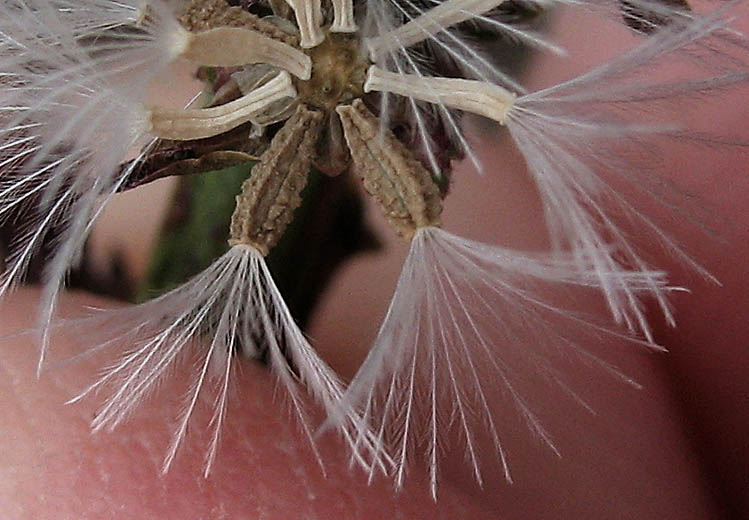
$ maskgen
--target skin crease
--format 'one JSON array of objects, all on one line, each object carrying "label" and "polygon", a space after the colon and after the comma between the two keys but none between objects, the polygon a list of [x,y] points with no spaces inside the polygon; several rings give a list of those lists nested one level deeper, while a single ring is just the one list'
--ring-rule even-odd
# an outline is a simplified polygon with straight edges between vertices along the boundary
[{"label": "skin crease", "polygon": [[[702,234],[682,219],[664,220],[667,230],[723,283],[721,288],[699,279],[636,233],[632,239],[652,254],[653,264],[668,268],[675,283],[687,285],[692,292],[672,295],[679,328],[670,329],[652,312],[658,341],[670,349],[670,354],[653,354],[635,346],[612,341],[604,345],[608,357],[645,387],[640,392],[596,372],[571,370],[568,375],[597,411],[594,417],[545,388],[539,389],[539,398],[551,410],[546,419],[564,455],[559,459],[533,439],[497,401],[495,411],[508,419],[501,432],[508,439],[515,483],[506,485],[487,445],[482,452],[486,481],[483,491],[472,482],[458,439],[444,450],[438,503],[432,503],[422,470],[414,466],[405,489],[396,495],[389,481],[379,478],[369,487],[362,472],[350,470],[340,444],[330,436],[321,439],[320,450],[327,463],[324,477],[282,401],[274,396],[274,382],[265,369],[245,361],[237,378],[214,472],[207,480],[201,477],[208,415],[202,411],[170,473],[161,478],[158,469],[169,442],[169,428],[185,378],[179,371],[116,432],[91,435],[87,426],[99,403],[95,398],[68,407],[61,404],[89,383],[103,361],[93,359],[49,371],[36,381],[34,342],[24,335],[4,339],[0,354],[0,508],[9,519],[128,518],[405,518],[577,518],[700,519],[741,517],[749,514],[745,469],[749,464],[745,439],[749,431],[749,364],[744,352],[749,311],[745,303],[748,286],[744,259],[749,255],[749,214],[744,156],[729,151],[703,168],[704,178],[678,178],[680,157],[666,172],[670,179],[696,191],[720,224],[721,241]],[[501,183],[489,168],[482,177],[462,166],[446,205],[445,228],[461,236],[524,249],[543,249],[545,242],[537,195],[507,139],[475,120],[470,127],[485,165],[503,164]],[[345,376],[352,376],[383,316],[407,248],[382,224],[380,235],[387,241],[387,252],[350,261],[325,295],[310,334],[319,352]],[[15,332],[33,323],[37,289],[23,289],[4,302],[0,316],[2,335]],[[724,113],[709,115],[726,134],[745,135],[746,108],[741,95],[731,96]],[[587,44],[586,61],[544,68],[544,76],[561,79],[605,58],[606,49]],[[113,305],[82,294],[70,294],[60,304],[64,311],[86,305]],[[54,342],[58,360],[79,350],[75,336]],[[581,303],[592,312],[604,312],[599,298],[580,294]],[[383,224],[377,208],[370,208],[370,222]],[[588,35],[595,42],[610,33]]]}]

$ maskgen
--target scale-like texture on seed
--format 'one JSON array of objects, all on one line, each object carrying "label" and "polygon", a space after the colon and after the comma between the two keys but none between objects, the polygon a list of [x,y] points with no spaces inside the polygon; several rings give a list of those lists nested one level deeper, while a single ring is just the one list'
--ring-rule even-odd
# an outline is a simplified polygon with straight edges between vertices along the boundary
[{"label": "scale-like texture on seed", "polygon": [[400,235],[410,237],[419,228],[429,226],[438,226],[440,221],[441,201],[439,189],[426,169],[390,131],[382,132],[378,119],[369,111],[361,100],[356,100],[352,105],[339,107],[338,111],[357,172],[362,177],[365,188],[378,202],[387,218]]},{"label": "scale-like texture on seed", "polygon": [[293,218],[294,211],[301,203],[301,192],[306,185],[314,154],[319,127],[323,117],[321,113],[309,110],[301,104],[295,113],[286,123],[273,139],[267,151],[261,156],[260,161],[253,169],[250,178],[244,182],[241,194],[237,196],[237,206],[232,218],[230,244],[251,244],[265,255],[276,244]]},{"label": "scale-like texture on seed", "polygon": [[297,45],[298,38],[267,21],[238,7],[229,6],[224,0],[193,0],[180,17],[180,22],[189,30],[195,32],[208,30],[220,27],[239,27],[254,30],[266,36],[290,45]]}]

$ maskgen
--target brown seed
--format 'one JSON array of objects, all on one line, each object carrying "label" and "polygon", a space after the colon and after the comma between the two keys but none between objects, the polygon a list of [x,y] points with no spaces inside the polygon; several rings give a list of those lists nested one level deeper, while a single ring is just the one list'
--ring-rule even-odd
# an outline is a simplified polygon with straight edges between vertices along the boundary
[{"label": "brown seed", "polygon": [[442,206],[439,189],[429,173],[405,146],[388,130],[381,129],[379,121],[366,107],[361,100],[357,99],[350,105],[337,108],[356,170],[362,178],[366,190],[375,198],[387,218],[399,234],[405,237],[411,237],[416,230],[422,227],[439,225]]},{"label": "brown seed", "polygon": [[265,255],[276,244],[293,218],[294,211],[301,203],[301,192],[306,185],[310,168],[314,157],[316,141],[323,115],[300,104],[294,114],[277,133],[253,170],[249,179],[244,182],[241,194],[237,196],[237,206],[232,217],[230,245],[244,244],[251,245]]}]

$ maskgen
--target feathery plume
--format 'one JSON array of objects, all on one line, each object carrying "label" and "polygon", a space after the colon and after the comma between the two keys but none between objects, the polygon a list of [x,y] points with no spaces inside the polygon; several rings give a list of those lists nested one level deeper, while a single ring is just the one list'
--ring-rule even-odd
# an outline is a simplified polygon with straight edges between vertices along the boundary
[{"label": "feathery plume", "polygon": [[[86,352],[86,356],[104,349],[125,349],[124,354],[95,381],[70,402],[75,402],[108,386],[113,388],[92,422],[93,431],[114,429],[143,401],[176,366],[187,363],[193,367],[193,377],[161,468],[165,472],[169,470],[187,434],[190,419],[203,400],[212,403],[211,436],[205,459],[204,474],[209,476],[218,451],[221,427],[225,420],[235,357],[267,358],[270,368],[278,379],[321,467],[325,465],[315,446],[303,388],[325,409],[330,411],[340,402],[344,388],[339,378],[315,352],[295,323],[272,279],[261,253],[252,246],[240,244],[235,246],[194,279],[173,291],[138,306],[112,311],[101,311],[89,317],[63,322],[64,326],[87,331],[95,337],[106,334],[106,339]],[[386,455],[373,452],[372,435],[364,434],[363,441],[352,433],[368,428],[353,413],[340,431],[351,446],[354,460],[368,470],[385,469]],[[379,456],[377,460],[364,458],[367,454]]]},{"label": "feathery plume", "polygon": [[[111,382],[116,387],[92,423],[94,430],[116,427],[158,383],[164,374],[190,352],[199,351],[198,369],[163,465],[163,472],[168,470],[184,438],[201,391],[211,386],[210,380],[217,380],[212,439],[206,456],[205,475],[209,473],[217,452],[220,428],[225,416],[233,357],[238,353],[255,358],[265,356],[288,396],[321,466],[323,462],[316,449],[300,389],[302,385],[329,414],[340,401],[344,389],[337,376],[314,351],[296,325],[271,276],[264,258],[283,233],[301,199],[299,194],[306,184],[321,115],[300,106],[284,128],[278,132],[243,187],[232,220],[229,251],[205,271],[183,286],[153,300],[129,309],[112,311],[67,325],[107,332],[108,339],[89,353],[115,345],[135,345],[113,367],[72,401],[77,400]],[[366,433],[367,425],[355,414],[349,414],[340,432],[352,446],[352,459],[371,471],[385,468],[387,456],[374,450],[372,436]],[[257,194],[273,194],[269,200]]]},{"label": "feathery plume", "polygon": [[[634,293],[652,289],[668,291],[663,273],[647,271],[623,272],[617,269],[604,273],[595,265],[582,267],[574,256],[531,255],[461,239],[439,228],[441,208],[439,190],[428,172],[390,132],[380,136],[376,117],[359,101],[338,109],[353,162],[367,189],[398,233],[411,239],[411,247],[392,300],[371,351],[350,384],[338,411],[346,417],[359,413],[370,421],[379,439],[375,447],[392,456],[395,484],[400,489],[415,451],[426,447],[431,492],[436,500],[437,490],[439,449],[452,424],[458,425],[476,481],[483,482],[475,436],[487,434],[500,460],[507,480],[511,481],[508,458],[489,404],[488,389],[499,381],[532,432],[556,452],[554,444],[519,388],[531,372],[544,374],[579,401],[555,367],[553,357],[568,349],[626,379],[621,373],[574,344],[569,327],[601,333],[605,330],[546,300],[536,285],[599,286],[599,278],[621,281]],[[334,415],[325,426],[337,425],[338,415]],[[418,403],[429,403],[421,410]]]},{"label": "feathery plume", "polygon": [[[675,54],[693,47],[722,43],[729,19],[721,11],[697,19],[683,27],[665,28],[631,51],[579,77],[537,92],[518,95],[501,86],[477,80],[457,78],[426,78],[419,74],[403,74],[373,66],[369,68],[365,90],[392,93],[451,109],[466,111],[487,117],[507,126],[541,192],[553,247],[559,251],[571,249],[579,256],[582,267],[591,262],[600,273],[600,283],[614,318],[631,330],[642,332],[652,343],[653,337],[639,299],[625,277],[609,277],[610,273],[632,268],[646,273],[652,269],[629,242],[613,215],[617,206],[633,217],[667,247],[703,274],[710,276],[648,218],[610,186],[615,182],[625,180],[656,199],[669,200],[657,186],[657,181],[647,176],[648,166],[637,161],[638,155],[651,158],[673,141],[689,139],[691,131],[658,106],[685,99],[697,106],[708,93],[717,93],[746,83],[748,75],[745,70],[726,72],[717,76],[694,62],[691,70],[676,77],[654,80],[643,79],[644,72],[666,60],[674,67]],[[649,293],[657,299],[669,324],[675,324],[665,294],[654,279]],[[737,49],[730,42],[726,42],[725,54]]]},{"label": "feathery plume", "polygon": [[[0,97],[3,176],[0,180],[0,216],[9,215],[19,206],[39,215],[13,244],[0,290],[4,293],[22,280],[31,257],[54,228],[57,246],[46,271],[41,316],[42,345],[39,363],[40,371],[49,342],[49,331],[61,286],[68,270],[80,254],[93,221],[126,180],[137,161],[123,171],[120,167],[133,147],[154,138],[199,139],[228,131],[249,121],[277,100],[297,95],[286,71],[280,71],[277,77],[226,106],[200,111],[177,111],[146,105],[146,91],[154,78],[182,53],[198,59],[214,60],[215,34],[199,39],[191,37],[162,2],[141,3],[83,2],[71,7],[65,2],[12,2],[0,7],[0,33],[14,36],[3,41],[0,63],[4,88]],[[287,63],[283,50],[290,50],[290,68],[300,74],[308,74],[309,60],[284,43],[274,42],[269,59]],[[238,29],[241,37],[254,32]],[[254,57],[239,56],[240,62]],[[106,3],[112,10],[100,8]]]},{"label": "feathery plume", "polygon": [[[467,458],[477,483],[483,483],[482,469],[493,463],[478,456],[479,439],[490,440],[508,482],[512,482],[510,458],[502,439],[500,418],[493,413],[493,400],[500,397],[495,389],[499,384],[502,396],[510,402],[532,434],[558,455],[558,450],[527,394],[534,385],[548,383],[585,408],[590,406],[566,383],[561,361],[570,356],[636,387],[634,380],[574,342],[587,335],[613,338],[619,335],[553,303],[543,295],[550,287],[586,285],[573,258],[556,259],[509,250],[463,239],[433,226],[417,230],[384,320],[368,356],[349,386],[339,408],[347,415],[358,412],[370,421],[379,441],[377,446],[393,458],[393,476],[397,489],[403,486],[409,466],[425,452],[430,488],[435,500],[437,495],[440,453],[444,450],[451,430],[457,430],[466,448]],[[664,288],[663,272],[627,275],[631,286],[647,290],[653,278]],[[596,273],[590,269],[587,277],[590,284]],[[335,414],[329,424],[337,422]]]}]

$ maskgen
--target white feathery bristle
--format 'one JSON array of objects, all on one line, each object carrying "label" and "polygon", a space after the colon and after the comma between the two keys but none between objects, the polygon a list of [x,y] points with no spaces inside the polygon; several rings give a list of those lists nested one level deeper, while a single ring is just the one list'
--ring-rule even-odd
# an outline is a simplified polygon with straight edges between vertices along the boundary
[{"label": "white feathery bristle", "polygon": [[[390,32],[398,23],[398,14],[393,11],[393,7],[388,0],[377,0],[368,3],[363,30],[365,34],[381,35]],[[435,154],[434,147],[430,134],[427,129],[426,119],[433,114],[425,113],[424,107],[417,104],[415,100],[408,98],[409,115],[413,118],[413,124],[419,136],[419,147],[423,152],[434,175],[439,177],[442,173],[441,168]],[[412,71],[415,62],[413,58],[407,59],[407,55],[390,50],[385,58],[380,58],[380,62],[387,60],[392,63],[396,70],[400,72]],[[387,121],[390,117],[388,111],[390,107],[387,94],[382,96],[380,120]]]},{"label": "white feathery bristle", "polygon": [[[432,0],[432,6],[424,9],[410,0],[393,1],[389,0],[387,4],[395,16],[403,20],[396,30],[377,34],[371,41],[369,46],[375,57],[383,52],[396,49],[401,51],[423,42],[438,52],[454,58],[458,64],[472,66],[460,50],[470,53],[474,42],[461,35],[458,26],[463,22],[479,23],[509,39],[521,41],[530,46],[544,49],[557,54],[564,54],[563,50],[527,27],[503,23],[491,15],[492,11],[506,3],[506,0]],[[490,65],[489,69],[496,69],[496,65]]]},{"label": "white feathery bristle", "polygon": [[[416,233],[385,318],[370,353],[351,382],[338,411],[347,416],[357,410],[370,420],[379,440],[377,447],[393,456],[395,486],[402,487],[409,465],[425,451],[433,494],[436,498],[440,453],[446,433],[455,429],[465,444],[467,459],[479,484],[489,461],[479,457],[477,444],[486,440],[493,445],[507,481],[511,481],[509,457],[499,428],[504,418],[494,416],[498,387],[536,438],[556,452],[553,442],[525,391],[533,388],[542,377],[580,404],[587,405],[565,382],[557,363],[571,356],[603,370],[628,383],[637,385],[611,365],[578,346],[574,341],[586,332],[600,340],[599,334],[620,336],[551,303],[540,289],[560,284],[585,286],[595,275],[580,276],[576,262],[570,258],[551,260],[548,256],[520,253],[459,238],[437,228],[422,228]],[[663,273],[628,273],[634,287],[647,287],[653,277],[663,286]],[[326,426],[336,425],[339,417],[332,415]]]},{"label": "white feathery bristle", "polygon": [[[478,23],[507,37],[559,55],[567,54],[565,50],[525,27],[501,22],[493,15],[493,10],[505,2],[498,0],[434,0],[431,9],[423,8],[409,0],[375,0],[368,2],[363,32],[365,48],[377,66],[395,73],[429,77],[434,66],[426,57],[432,55],[436,60],[448,62],[460,69],[462,77],[500,86],[521,94],[525,92],[523,86],[506,74],[493,58],[484,55],[477,44],[461,32],[460,21],[467,20]],[[634,0],[626,4],[630,11],[627,17],[622,16],[622,2],[605,0],[552,0],[548,6],[563,4],[604,13],[618,22],[640,22],[643,26],[639,32],[690,34],[716,17],[729,12],[734,2],[705,17],[696,15],[681,7],[666,5],[656,0]],[[482,168],[459,127],[458,119],[444,103],[437,102],[432,107],[406,95],[411,110],[412,126],[418,137],[417,147],[424,150],[424,155],[434,175],[440,178],[441,172],[436,149],[429,129],[435,127],[427,121],[436,117],[478,170]],[[747,47],[742,38],[732,37],[732,31],[725,25],[712,31],[710,44],[694,37],[692,55],[708,54],[711,60],[701,60],[712,65],[736,66],[737,62],[730,51],[739,49],[745,52]],[[422,53],[421,45],[426,45],[431,52]],[[745,65],[745,60],[739,60],[741,65]],[[389,114],[381,114],[386,120]]]},{"label": "white feathery bristle", "polygon": [[[554,4],[571,6],[594,12],[618,24],[626,23],[633,32],[648,35],[667,27],[673,29],[683,27],[693,22],[696,16],[694,9],[707,5],[709,10],[714,10],[717,3],[712,0],[704,2],[688,2],[688,5],[681,5],[677,2],[665,2],[661,0],[627,0],[626,5],[617,0],[553,0]],[[727,4],[738,2],[733,0],[717,6],[724,9]]]},{"label": "white feathery bristle", "polygon": [[[46,4],[54,15],[69,24],[74,30],[77,35],[98,35],[103,31],[128,26],[134,26],[145,20],[150,1],[142,0],[47,0]],[[155,2],[156,9],[159,10],[161,2]]]},{"label": "white feathery bristle", "polygon": [[[672,190],[663,190],[664,181],[652,171],[684,142],[692,148],[699,139],[700,129],[686,128],[680,121],[690,107],[709,108],[708,102],[720,102],[720,92],[745,83],[749,77],[747,70],[715,76],[679,53],[696,44],[707,45],[716,31],[724,30],[726,21],[717,15],[698,19],[686,29],[672,30],[666,27],[639,47],[581,76],[549,88],[517,98],[507,115],[506,124],[536,183],[544,203],[547,223],[555,250],[572,249],[586,267],[591,264],[600,272],[600,283],[614,318],[632,330],[640,330],[652,341],[650,329],[635,290],[625,278],[606,275],[631,269],[647,272],[650,266],[631,243],[620,221],[622,213],[671,252],[705,276],[710,275],[684,252],[623,194],[622,187],[642,193],[646,198],[678,208],[682,203]],[[658,301],[668,322],[675,323],[663,290],[654,279],[649,291]],[[652,80],[652,69],[663,64],[662,75],[674,70],[675,76]],[[679,117],[672,116],[678,103]]]},{"label": "white feathery bristle", "polygon": [[[86,331],[81,337],[107,336],[83,355],[88,355],[104,349],[127,345],[129,350],[97,380],[71,401],[78,401],[88,394],[110,386],[113,390],[92,423],[94,430],[114,428],[128,416],[175,366],[186,358],[194,361],[193,376],[183,411],[179,417],[163,467],[167,472],[186,435],[192,414],[199,405],[201,392],[214,393],[211,443],[206,454],[205,475],[209,473],[217,452],[221,426],[225,417],[233,361],[238,352],[256,357],[259,348],[266,350],[270,366],[285,392],[321,466],[322,460],[316,450],[303,395],[303,387],[329,414],[340,401],[344,388],[332,369],[317,355],[295,323],[273,281],[261,253],[249,246],[238,245],[232,248],[203,272],[181,287],[143,304],[118,310],[102,311],[87,318],[66,321],[60,324],[67,330]],[[341,432],[351,448],[353,459],[369,471],[386,468],[387,456],[377,453],[373,446],[374,436],[365,434],[363,443],[359,434],[366,426],[355,413],[346,418]]]},{"label": "white feathery bristle", "polygon": [[[374,52],[375,63],[387,70],[402,74],[410,74],[427,77],[432,75],[434,64],[425,60],[425,54],[416,48],[412,49],[413,43],[409,41],[401,41],[400,26],[410,22],[416,27],[422,27],[425,42],[438,58],[455,64],[467,77],[510,86],[516,91],[523,91],[522,87],[505,73],[472,42],[467,39],[458,31],[454,31],[448,27],[435,31],[435,21],[422,21],[420,17],[412,18],[412,12],[423,12],[418,6],[409,2],[394,2],[390,0],[376,0],[368,3],[362,32],[372,37],[364,40],[369,52]],[[439,154],[430,131],[436,125],[442,126],[478,170],[482,171],[482,166],[464,135],[458,119],[452,110],[444,104],[428,105],[410,97],[406,97],[414,131],[418,137],[417,146],[423,153],[433,174],[438,178],[442,175],[442,168],[437,158]],[[498,2],[472,2],[476,4],[494,5]],[[441,5],[451,11],[449,3],[444,1]],[[460,6],[451,10],[462,14]],[[379,116],[387,120],[389,115],[384,113]],[[375,52],[376,47],[382,52]]]},{"label": "white feathery bristle", "polygon": [[[29,260],[38,250],[43,241],[54,233],[57,250],[47,268],[45,295],[42,314],[46,323],[53,312],[57,293],[67,271],[81,249],[91,223],[104,201],[114,193],[125,178],[127,172],[120,172],[120,166],[139,137],[137,107],[116,92],[91,82],[85,77],[62,72],[65,77],[61,83],[48,82],[48,73],[31,71],[20,67],[13,69],[2,67],[8,78],[0,98],[0,137],[4,142],[0,154],[0,219],[12,218],[22,211],[27,215],[27,231],[19,235],[11,247],[0,289],[0,296],[23,280]],[[46,345],[43,340],[41,363]],[[0,66],[7,64],[0,57]]]},{"label": "white feathery bristle", "polygon": [[[142,2],[71,2],[45,1],[6,2],[0,8],[0,32],[5,35],[0,53],[0,137],[3,141],[2,151],[3,213],[16,205],[16,194],[26,195],[43,181],[47,184],[42,193],[44,202],[49,203],[60,190],[74,190],[78,193],[88,193],[95,182],[105,191],[112,175],[129,150],[138,140],[146,127],[140,103],[153,77],[169,59],[159,55],[160,47],[145,29],[119,31],[121,24],[133,18],[132,10]],[[159,20],[164,17],[152,15],[165,9],[160,2],[151,2],[146,20]]]},{"label": "white feathery bristle", "polygon": [[162,2],[150,2],[144,16],[141,1],[94,1],[80,2],[27,0],[22,2],[7,2],[0,5],[0,31],[4,36],[0,51],[0,137],[0,219],[12,217],[21,209],[30,215],[26,229],[12,245],[0,288],[0,296],[22,281],[31,256],[37,252],[45,237],[55,236],[55,250],[45,272],[45,285],[41,314],[42,345],[39,365],[41,369],[48,343],[48,335],[58,295],[68,270],[81,251],[92,222],[126,177],[120,165],[148,131],[147,114],[141,103],[152,80],[175,56],[165,43],[175,31],[183,31]]},{"label": "white feathery bristle", "polygon": [[143,88],[172,61],[178,57],[185,43],[186,33],[166,4],[160,0],[145,2],[138,0],[90,0],[79,2],[60,0],[22,0],[3,3],[0,7],[0,28],[19,60],[32,61],[41,60],[44,67],[52,67],[47,71],[51,84],[61,84],[65,79],[65,71],[74,68],[67,62],[64,67],[56,63],[61,55],[76,61],[79,67],[85,67],[88,78],[124,91]]}]

